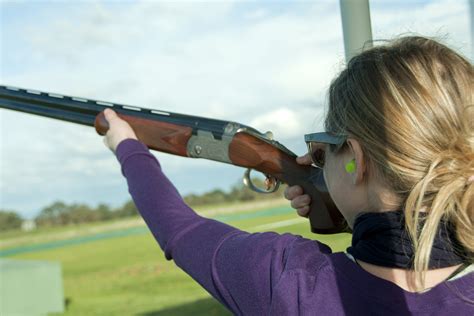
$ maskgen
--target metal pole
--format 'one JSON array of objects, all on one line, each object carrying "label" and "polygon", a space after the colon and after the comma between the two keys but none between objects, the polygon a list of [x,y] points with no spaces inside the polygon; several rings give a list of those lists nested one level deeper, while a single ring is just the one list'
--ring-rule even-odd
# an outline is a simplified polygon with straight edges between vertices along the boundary
[{"label": "metal pole", "polygon": [[368,0],[340,0],[341,15],[343,31],[344,42],[346,61],[347,62],[355,55],[361,52],[363,48],[372,47],[372,35],[370,15],[369,2]]},{"label": "metal pole", "polygon": [[470,27],[471,25],[470,32],[471,52],[471,61],[474,62],[474,0],[468,0],[468,2],[470,6]]}]

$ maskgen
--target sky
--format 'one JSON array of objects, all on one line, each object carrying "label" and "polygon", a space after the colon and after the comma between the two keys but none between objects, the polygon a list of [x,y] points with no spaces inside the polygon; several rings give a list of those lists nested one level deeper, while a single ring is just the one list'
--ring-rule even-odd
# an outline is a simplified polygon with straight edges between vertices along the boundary
[{"label": "sky", "polygon": [[[173,1],[0,1],[0,84],[187,114],[234,121],[254,127],[263,132],[272,131],[275,139],[299,155],[305,153],[304,134],[323,130],[326,95],[330,82],[344,68],[344,50],[339,1]],[[34,217],[41,209],[57,200],[69,203],[86,203],[93,206],[103,202],[115,208],[130,199],[126,182],[116,158],[93,128],[8,110],[0,109],[0,209],[14,210],[26,218]],[[370,2],[373,39],[380,40],[411,34],[433,36],[469,57],[473,57],[468,0],[404,1],[379,0]],[[185,158],[154,151],[164,171],[182,195],[205,192],[217,188],[228,190],[240,181],[245,170],[239,167],[202,159]]]}]

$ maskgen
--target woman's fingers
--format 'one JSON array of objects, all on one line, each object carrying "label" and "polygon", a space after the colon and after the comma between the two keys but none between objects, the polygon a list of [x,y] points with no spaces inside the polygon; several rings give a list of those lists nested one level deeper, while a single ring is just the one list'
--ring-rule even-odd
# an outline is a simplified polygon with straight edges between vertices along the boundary
[{"label": "woman's fingers", "polygon": [[109,124],[109,128],[105,136],[104,144],[114,152],[120,142],[128,138],[137,139],[137,137],[135,133],[131,127],[128,122],[119,117],[116,112],[110,109],[105,109],[104,114],[106,119]]},{"label": "woman's fingers", "polygon": [[308,217],[309,216],[310,208],[309,206],[307,206],[300,208],[296,209],[299,216],[306,217]]},{"label": "woman's fingers", "polygon": [[308,217],[310,210],[311,197],[307,194],[304,194],[302,186],[294,185],[296,186],[290,186],[285,189],[284,194],[285,198],[291,201],[291,207],[295,209],[300,216],[304,217]]},{"label": "woman's fingers", "polygon": [[[309,217],[311,198],[308,194],[304,194],[303,187],[296,185],[294,186],[290,186],[286,188],[284,194],[285,198],[291,201],[291,207],[296,209],[299,216],[305,217]],[[311,165],[312,163],[311,157],[309,153],[307,153],[304,155],[296,158],[297,163],[301,165]]]},{"label": "woman's fingers", "polygon": [[310,205],[311,199],[309,195],[305,194],[303,195],[301,195],[291,200],[291,207],[297,209],[303,208]]},{"label": "woman's fingers", "polygon": [[301,186],[296,185],[294,186],[287,186],[284,192],[284,197],[289,200],[291,200],[300,195],[303,194],[303,190]]},{"label": "woman's fingers", "polygon": [[305,165],[311,165],[312,163],[311,157],[309,153],[306,153],[305,155],[297,157],[296,160],[298,164]]},{"label": "woman's fingers", "polygon": [[104,115],[106,119],[109,124],[114,120],[118,118],[119,119],[120,119],[116,113],[116,112],[108,108],[104,110]]}]

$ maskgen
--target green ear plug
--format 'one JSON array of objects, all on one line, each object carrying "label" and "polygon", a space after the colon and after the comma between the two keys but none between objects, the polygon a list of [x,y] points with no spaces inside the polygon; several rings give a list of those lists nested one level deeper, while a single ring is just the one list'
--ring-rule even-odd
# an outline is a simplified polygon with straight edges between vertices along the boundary
[{"label": "green ear plug", "polygon": [[352,160],[348,163],[345,165],[345,170],[349,173],[354,173],[356,169],[356,166],[354,158],[353,160]]}]

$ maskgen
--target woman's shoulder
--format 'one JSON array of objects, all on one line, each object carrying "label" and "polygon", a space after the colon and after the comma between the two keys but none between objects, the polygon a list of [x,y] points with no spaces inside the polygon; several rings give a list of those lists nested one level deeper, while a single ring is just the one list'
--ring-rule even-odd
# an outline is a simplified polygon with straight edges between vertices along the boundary
[{"label": "woman's shoulder", "polygon": [[303,270],[309,273],[316,273],[320,269],[327,266],[330,262],[328,256],[332,254],[331,248],[327,245],[319,241],[305,238],[298,235],[293,235],[292,242],[288,244],[285,250],[285,255],[284,257],[286,262],[285,267],[285,271],[299,270]]},{"label": "woman's shoulder", "polygon": [[[327,245],[314,241],[301,239],[294,242],[288,250],[288,258],[286,268],[274,292],[275,304],[280,305],[284,300],[286,308],[290,308],[291,304],[286,304],[288,300],[287,294],[289,289],[294,290],[298,297],[294,300],[301,302],[308,302],[308,310],[317,310],[336,314],[340,311],[348,311],[364,313],[381,313],[402,315],[416,313],[433,313],[450,311],[469,312],[474,312],[474,273],[467,273],[458,278],[444,282],[424,293],[414,293],[408,292],[390,282],[375,276],[362,269],[344,252],[333,253],[329,251],[323,252],[313,250]],[[332,302],[330,306],[326,304]]]},{"label": "woman's shoulder", "polygon": [[378,277],[364,270],[347,253],[334,253],[329,257],[331,270],[335,273],[339,289],[357,296],[362,297],[373,302],[377,302],[381,306],[393,306],[393,304],[397,304],[405,310],[411,312],[457,310],[462,311],[468,310],[474,312],[474,272],[471,266],[456,277],[445,281],[426,291],[419,293],[415,293],[406,291],[394,283]]},{"label": "woman's shoulder", "polygon": [[[341,252],[331,254],[327,259],[331,261],[328,264],[331,268],[343,278],[350,282],[354,283],[356,287],[366,288],[371,285],[378,287],[394,288],[403,290],[395,284],[391,282],[378,277],[368,272],[358,265],[350,254]],[[472,264],[465,268],[462,272],[453,277],[452,277],[436,286],[422,293],[412,293],[407,291],[405,292],[417,295],[427,293],[432,290],[439,290],[437,289],[452,286],[456,286],[462,288],[466,288],[467,291],[474,294],[474,265]]]}]

